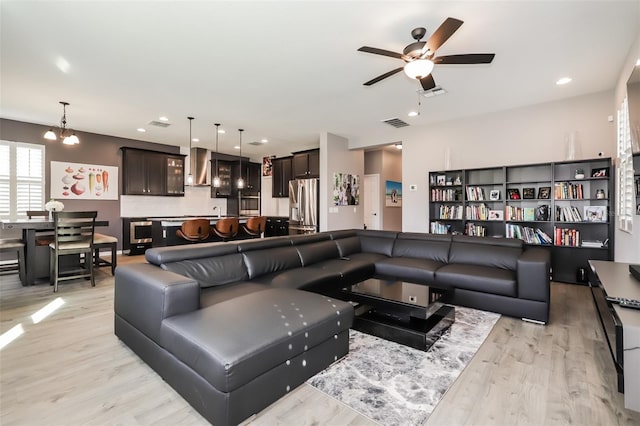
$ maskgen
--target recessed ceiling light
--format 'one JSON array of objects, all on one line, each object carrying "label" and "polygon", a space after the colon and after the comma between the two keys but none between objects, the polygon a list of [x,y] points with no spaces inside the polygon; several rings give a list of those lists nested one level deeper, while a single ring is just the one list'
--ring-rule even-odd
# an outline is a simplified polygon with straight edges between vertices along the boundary
[{"label": "recessed ceiling light", "polygon": [[192,142],[199,142],[199,138],[192,138]]},{"label": "recessed ceiling light", "polygon": [[415,117],[419,115],[419,113],[415,111],[412,111],[408,113],[408,116],[411,117]]},{"label": "recessed ceiling light", "polygon": [[241,146],[236,145],[235,147],[234,145],[234,149],[238,149],[239,151],[240,147]]},{"label": "recessed ceiling light", "polygon": [[556,85],[564,85],[572,81],[572,78],[568,77],[563,77],[556,81]]},{"label": "recessed ceiling light", "polygon": [[401,143],[397,143],[394,145],[396,149],[401,150],[402,150],[403,147]]},{"label": "recessed ceiling light", "polygon": [[146,132],[146,129],[142,128],[138,128],[137,131],[142,133]]},{"label": "recessed ceiling light", "polygon": [[266,139],[262,139],[261,142],[262,143],[268,143],[268,139],[264,138]]},{"label": "recessed ceiling light", "polygon": [[160,121],[164,121],[165,122],[170,120],[165,116],[162,116],[160,117],[159,118]]},{"label": "recessed ceiling light", "polygon": [[224,134],[227,132],[223,129],[219,129],[218,132],[220,134]]},{"label": "recessed ceiling light", "polygon": [[56,61],[56,65],[61,72],[66,73],[69,71],[70,65],[68,61],[62,57],[58,57],[58,59]]}]

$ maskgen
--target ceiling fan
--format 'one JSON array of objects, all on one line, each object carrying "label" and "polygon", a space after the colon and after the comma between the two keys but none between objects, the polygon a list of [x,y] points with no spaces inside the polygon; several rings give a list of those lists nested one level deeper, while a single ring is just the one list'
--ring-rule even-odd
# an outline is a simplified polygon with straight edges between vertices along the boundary
[{"label": "ceiling fan", "polygon": [[397,58],[404,61],[405,65],[390,71],[364,83],[365,86],[370,86],[403,70],[411,78],[419,80],[424,90],[430,90],[436,86],[435,82],[431,73],[435,64],[486,64],[491,63],[495,55],[493,53],[435,56],[436,50],[448,40],[463,23],[463,21],[449,17],[440,26],[426,41],[421,41],[426,34],[426,29],[421,27],[411,31],[411,35],[416,41],[406,46],[402,54],[378,48],[363,46],[358,51]]}]

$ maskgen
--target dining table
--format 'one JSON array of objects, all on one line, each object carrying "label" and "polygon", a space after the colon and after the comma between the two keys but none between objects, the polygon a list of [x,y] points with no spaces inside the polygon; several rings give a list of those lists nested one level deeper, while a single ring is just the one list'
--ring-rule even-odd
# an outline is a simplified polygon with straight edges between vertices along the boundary
[{"label": "dining table", "polygon": [[[49,278],[49,246],[37,246],[37,239],[44,234],[52,234],[55,228],[55,224],[53,218],[42,218],[7,220],[2,220],[0,229],[9,230],[13,230],[18,229],[22,230],[22,238],[25,245],[25,281],[21,284],[24,286],[30,286],[35,284],[36,280]],[[95,226],[108,226],[110,221],[104,220],[95,220]]]}]

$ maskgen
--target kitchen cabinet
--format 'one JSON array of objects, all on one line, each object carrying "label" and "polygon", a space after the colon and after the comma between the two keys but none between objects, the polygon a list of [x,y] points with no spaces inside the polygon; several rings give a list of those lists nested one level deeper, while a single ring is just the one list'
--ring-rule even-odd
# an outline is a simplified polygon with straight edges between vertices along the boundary
[{"label": "kitchen cabinet", "polygon": [[259,163],[254,163],[250,162],[248,163],[242,162],[243,173],[243,177],[245,181],[245,189],[242,190],[243,195],[256,196],[260,194],[261,188],[261,173],[262,165]]},{"label": "kitchen cabinet", "polygon": [[319,177],[319,149],[312,150],[293,153],[293,176],[296,178],[312,178]]},{"label": "kitchen cabinet", "polygon": [[293,157],[289,156],[290,157],[277,158],[272,160],[272,198],[288,198],[289,194],[289,182],[292,178],[292,167]]},{"label": "kitchen cabinet", "polygon": [[123,195],[180,196],[184,196],[184,156],[179,154],[173,154],[123,147]]},{"label": "kitchen cabinet", "polygon": [[[216,188],[212,185],[211,188],[211,198],[227,198],[232,196],[232,192],[233,170],[234,162],[226,160],[218,160],[218,175],[220,179],[220,187]],[[210,169],[212,174],[211,181],[212,182],[215,175],[216,163],[215,158],[211,160],[212,166]]]}]

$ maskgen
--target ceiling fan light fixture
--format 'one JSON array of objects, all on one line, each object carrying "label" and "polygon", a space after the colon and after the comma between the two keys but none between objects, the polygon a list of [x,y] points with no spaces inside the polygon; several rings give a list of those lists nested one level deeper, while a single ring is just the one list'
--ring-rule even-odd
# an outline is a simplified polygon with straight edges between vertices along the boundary
[{"label": "ceiling fan light fixture", "polygon": [[404,67],[404,71],[407,76],[413,79],[419,80],[429,75],[433,71],[434,64],[431,60],[425,59],[418,59],[407,63]]}]

